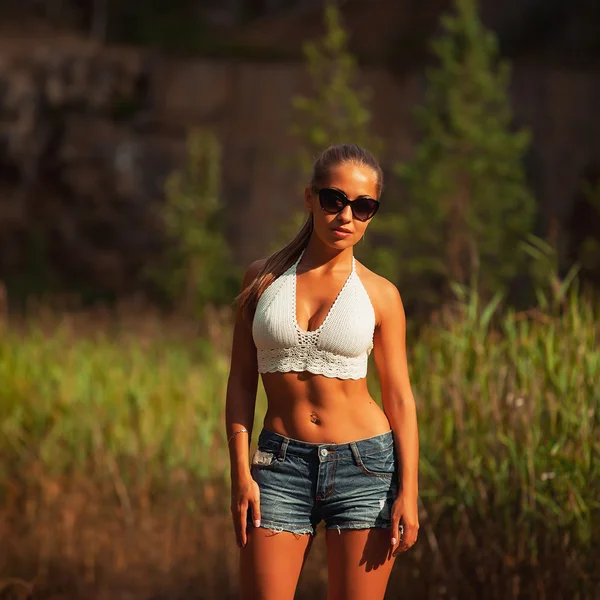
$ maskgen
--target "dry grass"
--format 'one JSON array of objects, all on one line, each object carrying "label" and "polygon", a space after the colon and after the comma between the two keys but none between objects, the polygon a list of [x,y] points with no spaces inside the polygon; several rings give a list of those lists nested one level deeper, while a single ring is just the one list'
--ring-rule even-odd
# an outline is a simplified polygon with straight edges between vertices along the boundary
[{"label": "dry grass", "polygon": [[[35,320],[5,324],[0,343],[0,541],[0,590],[46,598],[233,598],[236,594],[236,550],[228,515],[227,456],[222,423],[231,329],[226,315],[212,315],[205,328],[128,307],[119,314],[87,313],[65,316],[39,311]],[[600,324],[598,305],[572,297],[559,310],[517,315],[499,312],[471,297],[423,331],[419,339],[409,343],[411,373],[419,410],[421,446],[421,534],[418,546],[398,561],[390,583],[390,598],[409,588],[414,597],[505,600],[517,598],[596,598],[600,591],[596,562],[600,531]],[[319,537],[303,576],[297,598],[324,596],[323,536]],[[369,387],[377,398],[378,388],[373,367]],[[264,396],[260,391],[257,423],[264,412]],[[7,583],[2,577],[22,580]]]}]

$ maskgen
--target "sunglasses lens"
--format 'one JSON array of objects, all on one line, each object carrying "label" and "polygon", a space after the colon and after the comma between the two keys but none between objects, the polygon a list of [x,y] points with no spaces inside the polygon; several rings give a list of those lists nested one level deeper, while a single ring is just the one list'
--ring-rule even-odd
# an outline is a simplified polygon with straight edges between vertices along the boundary
[{"label": "sunglasses lens", "polygon": [[[342,210],[349,202],[344,194],[334,189],[326,188],[320,188],[319,195],[320,205],[325,212],[332,214],[336,214]],[[371,218],[377,211],[379,203],[375,199],[366,197],[356,199],[350,203],[353,214],[355,218],[361,221],[365,221]]]},{"label": "sunglasses lens", "polygon": [[378,206],[378,202],[371,198],[359,198],[352,203],[352,207],[354,215],[356,218],[362,221],[365,221],[369,219],[374,215],[377,210]]},{"label": "sunglasses lens", "polygon": [[319,197],[321,206],[324,211],[332,214],[337,213],[344,208],[346,202],[342,194],[341,194],[335,190],[323,188],[319,192]]}]

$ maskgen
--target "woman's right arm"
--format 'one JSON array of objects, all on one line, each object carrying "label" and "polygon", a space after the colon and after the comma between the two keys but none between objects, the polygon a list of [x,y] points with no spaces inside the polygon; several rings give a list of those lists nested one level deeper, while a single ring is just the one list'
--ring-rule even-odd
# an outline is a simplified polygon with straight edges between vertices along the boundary
[{"label": "woman's right arm", "polygon": [[[231,486],[231,509],[238,546],[245,546],[247,539],[246,533],[247,511],[251,510],[254,523],[260,520],[259,490],[257,485],[251,477],[249,463],[249,445],[253,427],[258,379],[256,349],[252,335],[252,323],[237,308],[232,343],[230,372],[227,385],[225,418],[230,458]],[[254,279],[262,266],[263,259],[251,264],[246,271],[242,284],[243,291]],[[236,433],[242,430],[247,430],[247,433]]]}]

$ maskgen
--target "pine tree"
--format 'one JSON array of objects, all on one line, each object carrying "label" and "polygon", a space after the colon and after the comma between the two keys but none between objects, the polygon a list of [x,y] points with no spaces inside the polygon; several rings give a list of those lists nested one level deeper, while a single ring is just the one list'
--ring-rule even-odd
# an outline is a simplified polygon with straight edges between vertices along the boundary
[{"label": "pine tree", "polygon": [[296,134],[303,143],[301,151],[302,164],[306,173],[310,173],[314,157],[329,145],[340,143],[353,143],[363,146],[378,156],[382,148],[382,141],[370,133],[371,114],[367,107],[370,95],[367,89],[358,87],[358,77],[356,60],[348,49],[348,34],[343,25],[339,9],[332,1],[325,3],[324,18],[326,33],[322,40],[315,42],[307,42],[304,47],[304,54],[314,93],[313,97],[299,96],[293,99],[293,104],[297,118],[292,127],[292,132]]},{"label": "pine tree", "polygon": [[[378,158],[383,148],[382,140],[370,132],[371,114],[367,106],[371,92],[358,84],[358,67],[355,59],[348,49],[348,34],[344,28],[339,10],[333,1],[325,3],[324,13],[325,37],[315,42],[307,42],[304,47],[304,55],[313,90],[312,96],[298,96],[293,99],[294,119],[290,130],[300,142],[299,161],[307,181],[311,174],[313,163],[318,154],[331,145],[342,143],[355,143],[367,149]],[[298,211],[282,229],[282,240],[274,245],[279,246],[292,238],[306,218],[304,211]]]},{"label": "pine tree", "polygon": [[192,131],[188,137],[188,152],[186,164],[168,177],[165,186],[165,201],[160,210],[159,218],[163,227],[166,246],[157,262],[148,267],[147,276],[162,293],[170,305],[190,315],[200,317],[208,304],[219,305],[229,302],[235,294],[239,275],[233,265],[224,232],[222,206],[220,200],[220,144],[214,135],[204,131]]},{"label": "pine tree", "polygon": [[402,275],[431,276],[438,281],[465,283],[477,280],[481,291],[497,291],[523,269],[524,254],[519,251],[520,242],[531,229],[536,204],[525,182],[523,158],[531,140],[526,130],[512,131],[512,118],[508,90],[510,71],[508,64],[499,59],[496,36],[484,27],[478,15],[476,0],[455,0],[455,14],[442,17],[442,33],[431,46],[440,63],[427,72],[427,88],[423,105],[415,113],[423,136],[411,162],[400,167],[398,172],[408,191],[410,206],[405,219],[398,219],[397,228],[400,233],[401,257],[399,279]]}]

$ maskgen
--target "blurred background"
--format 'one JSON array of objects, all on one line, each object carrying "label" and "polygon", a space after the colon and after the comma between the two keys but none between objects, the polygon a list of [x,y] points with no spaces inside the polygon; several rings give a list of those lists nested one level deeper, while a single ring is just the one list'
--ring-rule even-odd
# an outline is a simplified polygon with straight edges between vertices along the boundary
[{"label": "blurred background", "polygon": [[[420,543],[395,565],[387,597],[486,599],[600,597],[597,557],[600,546],[600,123],[600,4],[595,0],[337,0],[146,0],[2,0],[0,8],[0,598],[236,598],[237,551],[229,516],[228,464],[223,415],[235,297],[245,266],[285,245],[303,224],[302,195],[315,156],[332,143],[357,142],[376,154],[386,174],[382,206],[355,254],[365,265],[396,283],[407,311],[409,364],[419,412],[421,444]],[[326,597],[323,536],[319,537],[303,573],[297,597]],[[368,387],[380,403],[378,380],[371,364]],[[255,428],[260,426],[266,403],[260,386]]]}]

